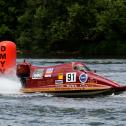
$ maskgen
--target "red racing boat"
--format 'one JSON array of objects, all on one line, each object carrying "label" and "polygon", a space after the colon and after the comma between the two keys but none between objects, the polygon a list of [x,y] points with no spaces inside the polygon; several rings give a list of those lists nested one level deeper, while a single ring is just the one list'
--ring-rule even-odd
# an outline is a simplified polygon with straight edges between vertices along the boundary
[{"label": "red racing boat", "polygon": [[114,82],[96,74],[95,72],[90,70],[84,63],[80,62],[73,62],[61,64],[60,65],[50,66],[45,67],[35,66],[28,62],[24,62],[18,64],[17,67],[17,75],[20,79],[22,84],[22,88],[21,91],[25,93],[33,93],[37,92],[46,93],[50,94],[54,96],[73,97],[82,97],[91,96],[93,97],[97,95],[103,95],[118,94],[126,90],[126,86],[122,86]]}]

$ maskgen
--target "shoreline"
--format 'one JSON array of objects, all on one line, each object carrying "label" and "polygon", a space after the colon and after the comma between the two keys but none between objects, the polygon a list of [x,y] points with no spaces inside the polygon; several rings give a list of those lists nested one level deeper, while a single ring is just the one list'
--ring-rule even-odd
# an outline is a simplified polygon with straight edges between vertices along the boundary
[{"label": "shoreline", "polygon": [[40,55],[42,56],[34,55],[17,55],[17,58],[31,58],[35,59],[39,58],[42,59],[40,58],[49,59],[126,59],[126,55],[115,55],[117,56],[113,55],[90,55],[86,56],[78,55],[70,55],[66,54],[64,55]]}]

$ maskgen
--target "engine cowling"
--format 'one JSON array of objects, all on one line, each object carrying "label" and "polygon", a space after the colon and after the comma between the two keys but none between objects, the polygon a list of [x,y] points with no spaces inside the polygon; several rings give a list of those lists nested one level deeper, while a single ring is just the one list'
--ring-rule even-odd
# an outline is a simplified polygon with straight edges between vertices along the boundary
[{"label": "engine cowling", "polygon": [[32,64],[28,63],[23,62],[23,63],[18,64],[16,69],[16,73],[18,77],[22,78],[23,77],[29,77],[30,75],[30,65]]}]

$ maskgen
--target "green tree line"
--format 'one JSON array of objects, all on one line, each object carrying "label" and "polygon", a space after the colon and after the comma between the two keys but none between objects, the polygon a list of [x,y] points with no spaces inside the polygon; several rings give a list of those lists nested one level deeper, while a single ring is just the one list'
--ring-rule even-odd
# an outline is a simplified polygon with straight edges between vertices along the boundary
[{"label": "green tree line", "polygon": [[31,56],[36,57],[51,56],[56,56],[67,55],[72,57],[75,56],[81,57],[94,56],[126,56],[126,0],[10,0],[12,1],[4,0],[0,0],[0,40],[11,40],[16,43],[19,50],[26,50],[23,55],[27,52]]}]

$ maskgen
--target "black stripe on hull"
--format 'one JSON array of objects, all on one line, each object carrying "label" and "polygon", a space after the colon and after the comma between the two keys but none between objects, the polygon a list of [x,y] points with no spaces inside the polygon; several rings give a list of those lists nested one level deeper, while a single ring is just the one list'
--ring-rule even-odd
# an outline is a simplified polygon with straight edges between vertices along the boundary
[{"label": "black stripe on hull", "polygon": [[47,92],[45,93],[48,93],[54,96],[59,97],[72,97],[70,98],[77,97],[94,97],[104,95],[110,95],[114,93],[114,90],[112,89],[105,89],[101,90],[97,90],[83,91],[78,90],[80,91],[61,91]]}]

